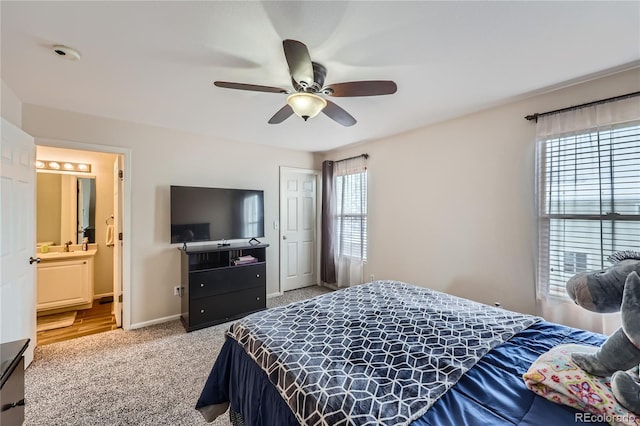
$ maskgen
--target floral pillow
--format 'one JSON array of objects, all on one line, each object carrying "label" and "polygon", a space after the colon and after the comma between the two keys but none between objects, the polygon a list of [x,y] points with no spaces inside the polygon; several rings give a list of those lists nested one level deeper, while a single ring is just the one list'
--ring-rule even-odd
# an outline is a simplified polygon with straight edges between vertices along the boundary
[{"label": "floral pillow", "polygon": [[604,378],[591,375],[578,367],[571,359],[571,352],[594,352],[599,348],[572,344],[556,346],[538,358],[523,376],[526,386],[535,393],[551,401],[569,406],[585,412],[576,414],[576,422],[607,422],[613,425],[627,425],[640,426],[640,417],[630,412],[617,403],[611,391],[610,378]]}]

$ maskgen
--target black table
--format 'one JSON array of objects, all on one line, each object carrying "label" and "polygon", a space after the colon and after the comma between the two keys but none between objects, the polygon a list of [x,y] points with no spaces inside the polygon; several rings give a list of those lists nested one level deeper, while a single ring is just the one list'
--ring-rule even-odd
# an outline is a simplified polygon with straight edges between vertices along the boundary
[{"label": "black table", "polygon": [[3,426],[22,425],[24,418],[24,359],[23,355],[29,344],[29,339],[24,339],[0,344],[0,421]]}]

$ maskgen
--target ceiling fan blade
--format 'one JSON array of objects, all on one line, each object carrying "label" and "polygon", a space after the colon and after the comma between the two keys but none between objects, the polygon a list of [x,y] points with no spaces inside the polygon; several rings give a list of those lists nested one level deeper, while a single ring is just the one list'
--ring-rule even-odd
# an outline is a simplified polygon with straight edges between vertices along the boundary
[{"label": "ceiling fan blade", "polygon": [[306,45],[296,40],[287,39],[283,41],[284,53],[286,58],[291,76],[295,82],[299,84],[304,88],[313,85],[314,77],[313,67],[309,52]]},{"label": "ceiling fan blade", "polygon": [[290,105],[287,104],[274,114],[268,122],[270,124],[278,124],[282,122],[287,119],[287,118],[293,114],[293,110]]},{"label": "ceiling fan blade", "polygon": [[252,91],[262,92],[279,93],[287,93],[289,92],[285,89],[274,87],[257,85],[240,83],[229,82],[221,81],[215,81],[214,84],[215,86],[223,88],[243,90]]},{"label": "ceiling fan blade", "polygon": [[372,80],[370,81],[359,81],[340,83],[330,85],[324,88],[323,92],[331,96],[338,97],[372,96],[394,94],[397,90],[396,82],[384,80]]},{"label": "ceiling fan blade", "polygon": [[327,106],[321,111],[326,115],[343,126],[348,127],[357,123],[356,119],[343,109],[331,101],[327,100]]}]

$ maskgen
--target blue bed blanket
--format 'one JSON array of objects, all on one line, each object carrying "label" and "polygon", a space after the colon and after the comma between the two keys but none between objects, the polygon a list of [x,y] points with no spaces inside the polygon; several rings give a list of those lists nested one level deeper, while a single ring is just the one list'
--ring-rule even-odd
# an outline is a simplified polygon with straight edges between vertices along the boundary
[{"label": "blue bed blanket", "polygon": [[[545,321],[541,321],[520,332],[507,342],[493,349],[468,372],[423,416],[412,424],[412,426],[469,425],[517,425],[521,426],[558,425],[573,425],[583,423],[575,409],[546,400],[527,389],[522,376],[539,356],[556,346],[564,344],[574,344],[598,346],[605,340],[606,336]],[[607,424],[591,422],[591,426]]]},{"label": "blue bed blanket", "polygon": [[[575,409],[550,402],[528,390],[521,377],[537,357],[557,345],[567,343],[587,344],[597,346],[605,340],[603,336],[547,322],[541,321],[518,333],[507,342],[493,349],[471,369],[420,418],[413,422],[411,426],[515,425],[526,426],[577,424]],[[234,411],[241,414],[245,425],[262,426],[295,426],[299,424],[292,412],[262,369],[252,360],[235,340],[227,338],[207,380],[196,406],[200,411],[209,407],[222,407],[221,413],[230,405]],[[589,423],[593,425],[604,425],[604,423]]]},{"label": "blue bed blanket", "polygon": [[[491,359],[495,351],[487,352],[540,319],[499,309],[423,288],[397,282],[377,282],[333,293],[247,317],[234,325],[229,333],[230,337],[218,358],[197,405],[200,410],[230,401],[234,410],[244,415],[246,424],[392,424],[428,424],[430,412],[438,419],[434,424],[443,424],[436,407],[457,401],[442,402],[449,395],[458,395],[456,383],[474,365]],[[513,383],[501,390],[510,393],[509,388],[515,385],[516,393],[534,397],[524,386],[521,377],[537,354],[526,365],[508,373],[517,379],[517,386]],[[475,383],[472,393],[492,394],[494,384],[489,380],[489,388]],[[476,365],[471,371],[478,370],[489,377],[495,372]],[[274,423],[271,411],[282,411],[284,417]],[[251,389],[241,397],[238,392],[245,388]],[[442,396],[453,385],[453,390]],[[264,398],[273,399],[266,404]]]},{"label": "blue bed blanket", "polygon": [[539,318],[496,308],[429,289],[396,281],[378,281],[349,288],[248,316],[232,325],[228,333],[268,375],[301,424],[326,425],[407,425],[420,416],[490,349],[507,340],[519,331],[536,322]]}]

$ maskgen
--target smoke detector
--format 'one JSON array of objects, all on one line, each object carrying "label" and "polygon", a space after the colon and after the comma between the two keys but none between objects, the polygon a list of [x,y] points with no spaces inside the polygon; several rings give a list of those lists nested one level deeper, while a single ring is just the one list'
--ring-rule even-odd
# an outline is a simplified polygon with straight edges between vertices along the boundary
[{"label": "smoke detector", "polygon": [[80,53],[76,50],[70,47],[62,45],[54,45],[52,49],[55,54],[62,58],[73,61],[79,60],[81,58]]}]

